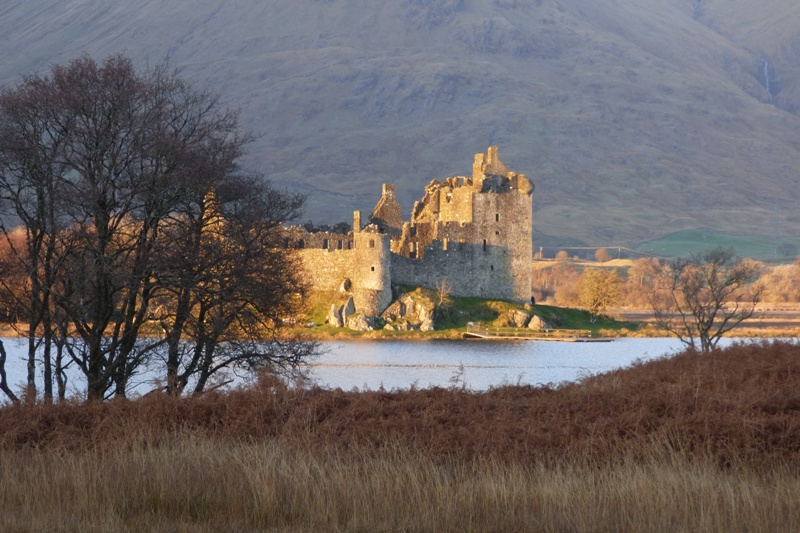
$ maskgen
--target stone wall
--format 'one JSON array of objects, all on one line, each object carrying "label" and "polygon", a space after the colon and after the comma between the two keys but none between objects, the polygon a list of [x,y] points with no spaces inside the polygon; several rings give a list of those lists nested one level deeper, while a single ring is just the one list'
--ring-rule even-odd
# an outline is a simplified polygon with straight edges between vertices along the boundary
[{"label": "stone wall", "polygon": [[[288,230],[289,245],[296,248],[303,262],[305,272],[314,289],[321,291],[338,291],[346,278],[351,282],[350,291],[353,295],[357,312],[369,315],[377,315],[391,303],[391,271],[389,235],[378,233],[376,228],[372,227],[370,231],[352,232],[348,234],[339,234],[328,232],[318,232],[310,233],[301,228],[293,227]],[[298,247],[302,241],[303,248]]]},{"label": "stone wall", "polygon": [[315,290],[324,291],[333,291],[338,290],[345,279],[352,279],[355,270],[356,260],[355,250],[302,249],[297,251],[302,259],[305,271]]},{"label": "stone wall", "polygon": [[491,147],[488,154],[476,154],[472,178],[456,177],[440,182],[434,180],[427,186],[424,198],[415,204],[410,221],[404,224],[402,234],[392,240],[392,279],[394,283],[417,285],[433,288],[444,280],[456,296],[475,296],[523,301],[530,300],[532,244],[532,184],[524,175],[510,172],[499,159],[496,147]]}]

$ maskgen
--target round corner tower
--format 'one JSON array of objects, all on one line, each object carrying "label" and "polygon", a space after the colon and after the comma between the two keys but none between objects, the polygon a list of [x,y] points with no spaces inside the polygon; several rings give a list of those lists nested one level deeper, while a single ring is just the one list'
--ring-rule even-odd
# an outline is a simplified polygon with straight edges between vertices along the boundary
[{"label": "round corner tower", "polygon": [[[390,235],[379,232],[376,226],[370,225],[363,229],[354,225],[354,245],[355,259],[353,285],[353,290],[356,309],[361,313],[371,315],[377,315],[390,305],[392,300],[391,285],[391,268]],[[358,214],[356,220],[360,220],[360,214]]]}]

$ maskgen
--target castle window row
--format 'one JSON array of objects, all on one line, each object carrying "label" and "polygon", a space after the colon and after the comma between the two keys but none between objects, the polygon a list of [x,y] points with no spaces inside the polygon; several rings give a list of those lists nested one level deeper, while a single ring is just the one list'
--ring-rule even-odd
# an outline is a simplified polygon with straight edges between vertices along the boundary
[{"label": "castle window row", "polygon": [[[420,255],[420,247],[419,243],[415,241],[408,242],[408,250],[407,254],[408,258],[415,259]],[[441,239],[442,250],[446,251],[450,250],[450,239],[445,237]],[[464,239],[459,239],[457,245],[457,251],[462,252],[465,250],[465,243]],[[487,239],[482,239],[482,250],[487,253],[489,244]],[[499,231],[495,233],[499,236]]]}]

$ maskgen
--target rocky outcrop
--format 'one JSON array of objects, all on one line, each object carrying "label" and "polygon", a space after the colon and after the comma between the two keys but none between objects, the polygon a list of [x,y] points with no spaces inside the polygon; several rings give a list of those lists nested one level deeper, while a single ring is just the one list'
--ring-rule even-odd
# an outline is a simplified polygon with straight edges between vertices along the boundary
[{"label": "rocky outcrop", "polygon": [[509,324],[513,327],[526,327],[530,319],[530,316],[527,312],[519,310],[514,310],[509,312]]},{"label": "rocky outcrop", "polygon": [[408,294],[403,294],[400,299],[404,312],[400,317],[413,316],[417,314],[417,306],[416,302],[413,297]]},{"label": "rocky outcrop", "polygon": [[376,327],[376,322],[374,317],[367,316],[359,314],[355,314],[347,319],[346,325],[350,329],[361,332],[373,331]]},{"label": "rocky outcrop", "polygon": [[351,295],[342,308],[341,314],[344,321],[347,321],[348,317],[356,312],[356,309],[353,297]]},{"label": "rocky outcrop", "polygon": [[389,321],[395,321],[402,318],[402,317],[406,316],[405,305],[399,300],[395,300],[381,315],[381,317]]},{"label": "rocky outcrop", "polygon": [[325,319],[325,323],[329,324],[334,327],[344,327],[344,321],[342,315],[341,310],[336,304],[332,304],[330,309]]},{"label": "rocky outcrop", "polygon": [[404,293],[396,300],[381,314],[381,318],[387,321],[397,323],[385,328],[397,331],[417,330],[424,331],[433,331],[435,327],[434,320],[434,309],[430,304],[415,298],[410,294]]},{"label": "rocky outcrop", "polygon": [[521,310],[508,310],[499,318],[499,325],[504,326],[522,328],[527,326],[531,317],[529,313]]},{"label": "rocky outcrop", "polygon": [[529,329],[537,331],[544,331],[552,328],[537,315],[533,315],[530,320],[528,327]]}]

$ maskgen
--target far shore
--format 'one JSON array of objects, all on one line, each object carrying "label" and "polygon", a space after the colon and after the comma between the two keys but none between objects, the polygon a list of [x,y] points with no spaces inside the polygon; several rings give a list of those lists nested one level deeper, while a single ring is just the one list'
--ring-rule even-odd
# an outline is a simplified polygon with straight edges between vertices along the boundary
[{"label": "far shore", "polygon": [[[800,304],[760,304],[754,316],[726,336],[737,338],[789,338],[800,337]],[[428,332],[414,331],[390,331],[381,329],[365,332],[360,332],[344,328],[335,328],[325,325],[316,325],[312,327],[295,329],[301,336],[318,341],[396,340],[413,341],[452,340],[463,340],[464,328],[450,328]],[[608,311],[607,315],[614,319],[640,325],[638,329],[603,330],[603,336],[623,338],[628,337],[665,337],[669,335],[652,327],[653,315],[651,310],[642,309],[616,308]],[[0,338],[17,338],[25,336],[26,326],[21,324],[0,323]]]}]

